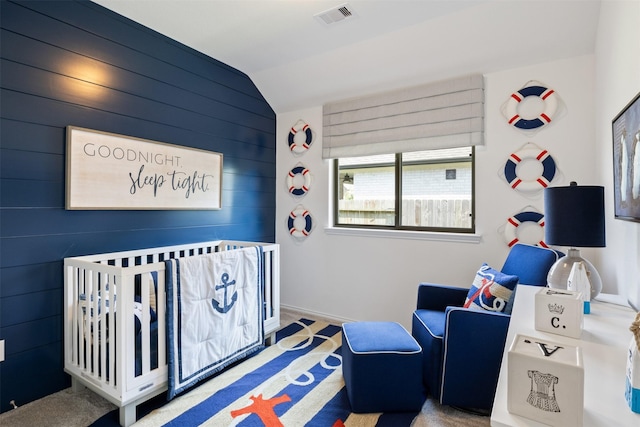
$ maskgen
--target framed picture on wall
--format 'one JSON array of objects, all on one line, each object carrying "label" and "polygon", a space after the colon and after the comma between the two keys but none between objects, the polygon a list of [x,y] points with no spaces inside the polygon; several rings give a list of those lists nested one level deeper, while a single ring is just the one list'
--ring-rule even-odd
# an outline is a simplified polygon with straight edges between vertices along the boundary
[{"label": "framed picture on wall", "polygon": [[66,210],[144,210],[221,209],[221,196],[223,157],[220,153],[76,127],[67,126],[66,178]]},{"label": "framed picture on wall", "polygon": [[612,121],[613,149],[614,204],[614,210],[615,218],[640,222],[640,92],[632,99]]}]

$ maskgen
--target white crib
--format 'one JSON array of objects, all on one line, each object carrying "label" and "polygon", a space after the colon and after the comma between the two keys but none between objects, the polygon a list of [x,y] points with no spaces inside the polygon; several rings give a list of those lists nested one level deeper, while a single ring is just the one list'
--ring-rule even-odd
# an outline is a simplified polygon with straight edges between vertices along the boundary
[{"label": "white crib", "polygon": [[136,406],[141,403],[167,390],[168,372],[166,352],[165,260],[254,246],[262,246],[264,266],[264,331],[267,341],[275,342],[275,333],[280,326],[280,297],[279,244],[232,241],[211,241],[199,243],[75,257],[64,259],[65,303],[64,346],[65,350],[65,371],[71,375],[73,389],[77,390],[85,386],[120,407],[120,424],[127,427],[136,421]]}]

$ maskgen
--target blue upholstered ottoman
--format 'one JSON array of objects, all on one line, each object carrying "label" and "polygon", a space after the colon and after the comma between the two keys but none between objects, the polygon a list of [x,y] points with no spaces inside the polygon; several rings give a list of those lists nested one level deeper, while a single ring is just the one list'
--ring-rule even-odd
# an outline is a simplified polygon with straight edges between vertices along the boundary
[{"label": "blue upholstered ottoman", "polygon": [[342,366],[347,395],[354,413],[420,411],[426,397],[422,381],[422,349],[413,337],[400,324],[392,322],[355,322],[342,324]]}]

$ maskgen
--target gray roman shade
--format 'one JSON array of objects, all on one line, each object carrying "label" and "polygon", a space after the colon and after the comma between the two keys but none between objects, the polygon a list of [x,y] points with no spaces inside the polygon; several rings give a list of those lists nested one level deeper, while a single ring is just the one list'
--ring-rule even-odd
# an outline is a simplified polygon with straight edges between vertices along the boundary
[{"label": "gray roman shade", "polygon": [[472,75],[414,87],[406,88],[369,96],[327,104],[323,108],[323,158],[338,158],[417,151],[478,145],[483,145],[484,107],[484,83],[482,75]]}]

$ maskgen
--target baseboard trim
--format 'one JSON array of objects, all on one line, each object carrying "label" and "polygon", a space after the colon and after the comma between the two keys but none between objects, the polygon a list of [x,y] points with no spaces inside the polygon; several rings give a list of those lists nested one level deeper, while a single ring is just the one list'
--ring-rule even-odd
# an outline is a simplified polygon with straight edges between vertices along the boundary
[{"label": "baseboard trim", "polygon": [[321,320],[326,321],[330,323],[337,324],[347,323],[357,321],[354,319],[343,318],[337,316],[293,306],[283,304],[282,303],[280,307],[281,311],[281,318],[283,314],[287,314],[291,316],[298,317],[309,317],[316,320]]}]

